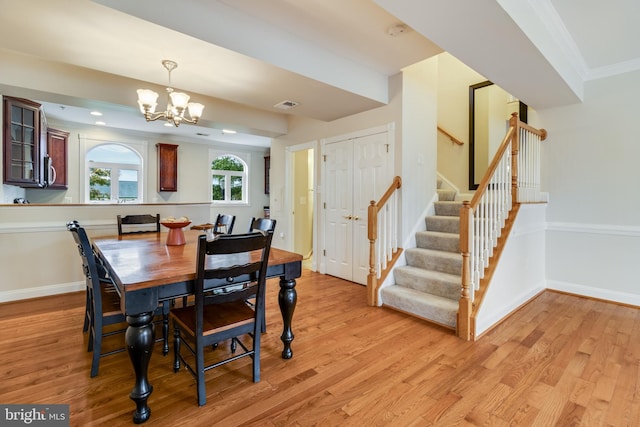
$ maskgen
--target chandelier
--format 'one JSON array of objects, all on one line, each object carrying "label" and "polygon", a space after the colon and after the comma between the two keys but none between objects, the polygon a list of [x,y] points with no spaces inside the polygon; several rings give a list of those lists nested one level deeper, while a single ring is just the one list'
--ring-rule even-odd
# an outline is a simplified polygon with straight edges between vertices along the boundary
[{"label": "chandelier", "polygon": [[[160,119],[165,119],[170,123],[177,127],[183,122],[196,124],[201,116],[204,108],[204,104],[189,102],[190,96],[185,93],[180,92],[176,92],[170,87],[166,87],[168,98],[166,110],[162,112],[155,112],[157,104],[158,93],[147,89],[137,89],[138,103],[141,111],[147,121],[154,121]],[[162,65],[167,69],[169,76],[169,85],[171,85],[171,71],[177,68],[178,64],[170,60],[163,60]],[[189,117],[184,116],[187,110]]]}]

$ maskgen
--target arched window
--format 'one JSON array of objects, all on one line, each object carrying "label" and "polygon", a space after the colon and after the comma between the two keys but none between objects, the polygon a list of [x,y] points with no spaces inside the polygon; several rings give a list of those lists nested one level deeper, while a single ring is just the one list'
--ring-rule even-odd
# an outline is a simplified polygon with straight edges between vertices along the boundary
[{"label": "arched window", "polygon": [[92,147],[86,154],[86,176],[85,199],[90,203],[141,203],[143,198],[142,179],[142,160],[140,155],[132,149],[121,144],[107,143]]},{"label": "arched window", "polygon": [[212,194],[211,198],[213,203],[248,204],[248,164],[238,156],[229,154],[221,154],[214,157],[211,163],[212,176]]}]

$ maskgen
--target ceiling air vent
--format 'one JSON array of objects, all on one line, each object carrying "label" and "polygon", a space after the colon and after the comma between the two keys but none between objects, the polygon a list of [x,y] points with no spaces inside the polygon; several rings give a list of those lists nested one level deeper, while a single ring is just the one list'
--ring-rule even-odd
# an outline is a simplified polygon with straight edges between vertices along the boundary
[{"label": "ceiling air vent", "polygon": [[282,101],[274,105],[274,107],[280,109],[284,109],[284,110],[292,108],[298,105],[299,105],[299,103],[294,101],[288,100],[284,100],[286,101]]}]

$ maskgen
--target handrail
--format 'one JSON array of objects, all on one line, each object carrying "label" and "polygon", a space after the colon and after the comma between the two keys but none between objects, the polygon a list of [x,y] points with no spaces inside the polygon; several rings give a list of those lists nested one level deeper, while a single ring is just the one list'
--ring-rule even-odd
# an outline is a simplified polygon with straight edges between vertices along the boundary
[{"label": "handrail", "polygon": [[383,206],[389,199],[397,189],[401,188],[402,181],[400,177],[396,176],[393,180],[392,184],[390,186],[377,203],[374,201],[370,201],[370,206],[374,205],[377,207]]},{"label": "handrail", "polygon": [[[546,139],[547,135],[547,131],[544,129],[537,129],[524,122],[519,122],[518,127],[536,135],[540,136],[542,142]],[[515,115],[517,116],[517,113],[512,113],[512,116]]]},{"label": "handrail", "polygon": [[471,201],[465,201],[460,211],[460,250],[463,258],[462,269],[462,280],[457,322],[457,335],[466,340],[475,340],[474,312],[478,312],[479,304],[475,300],[475,293],[484,294],[486,285],[481,281],[485,276],[499,241],[504,227],[513,223],[510,213],[514,207],[521,203],[540,201],[540,141],[545,140],[548,133],[543,129],[536,129],[518,120],[517,113],[513,113],[509,121],[509,128],[479,185]]},{"label": "handrail", "polygon": [[470,202],[470,206],[472,209],[476,207],[487,188],[490,180],[496,170],[501,158],[509,147],[516,129],[512,126],[510,126],[494,157],[480,183],[475,191],[474,196]]},{"label": "handrail", "polygon": [[455,137],[450,133],[439,126],[437,126],[437,130],[439,131],[448,137],[450,140],[458,145],[464,145],[464,142],[461,141]]},{"label": "handrail", "polygon": [[[398,199],[397,194],[402,185],[402,179],[398,175],[377,203],[373,199],[368,207],[368,238],[370,242],[369,255],[369,273],[367,277],[367,300],[369,305],[378,306],[378,293],[380,285],[386,277],[402,250],[397,244],[398,236],[398,226],[400,222],[397,217],[398,211]],[[383,239],[378,239],[379,234],[383,235]]]}]

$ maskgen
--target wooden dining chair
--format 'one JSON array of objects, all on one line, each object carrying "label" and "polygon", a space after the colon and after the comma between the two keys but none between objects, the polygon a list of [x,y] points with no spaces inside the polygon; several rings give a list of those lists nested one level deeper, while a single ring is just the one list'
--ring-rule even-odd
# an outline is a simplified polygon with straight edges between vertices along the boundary
[{"label": "wooden dining chair", "polygon": [[[82,260],[82,267],[85,278],[87,299],[90,309],[85,311],[85,321],[88,325],[89,337],[87,350],[93,352],[92,358],[91,377],[98,376],[99,362],[101,357],[121,352],[126,349],[122,347],[104,352],[102,346],[103,338],[125,332],[127,326],[125,317],[120,308],[120,297],[116,285],[107,277],[101,278],[98,268],[99,263],[84,228],[75,221],[67,224],[67,229],[71,232],[76,243]],[[163,354],[168,354],[168,322],[169,306],[168,302],[162,302],[154,314],[162,318],[163,336],[157,340],[165,343],[163,347]],[[121,323],[120,328],[104,328]]]},{"label": "wooden dining chair", "polygon": [[118,233],[119,235],[135,233],[160,232],[160,214],[153,215],[147,214],[140,214],[136,215],[129,215],[125,216],[117,215],[117,219]]},{"label": "wooden dining chair", "polygon": [[276,225],[276,220],[268,218],[259,218],[253,217],[250,222],[250,226],[248,232],[253,232],[258,230],[268,232],[274,233]]},{"label": "wooden dining chair", "polygon": [[[252,368],[253,382],[260,381],[260,351],[261,325],[265,308],[264,300],[267,266],[272,237],[271,233],[258,232],[254,233],[231,235],[219,235],[209,242],[204,234],[199,237],[198,242],[194,305],[172,309],[170,313],[175,328],[174,339],[174,371],[179,372],[182,363],[195,376],[197,384],[197,398],[199,406],[206,404],[206,397],[204,373],[208,370],[247,356],[253,359]],[[241,346],[242,352],[236,355],[232,348],[231,355],[219,355],[223,359],[205,365],[204,350],[210,348],[219,342],[229,339]],[[234,292],[220,292],[220,283],[225,284],[234,283]],[[244,302],[249,296],[256,294],[256,304],[252,307]],[[180,352],[183,345],[192,356],[188,357]],[[218,347],[220,353],[222,348]]]},{"label": "wooden dining chair", "polygon": [[[90,326],[93,318],[93,306],[91,297],[92,289],[87,286],[85,294],[85,313],[83,327],[83,331],[84,333],[88,332]],[[106,269],[95,256],[98,278],[102,286],[106,290],[111,291],[114,289],[114,285],[112,281],[109,277]],[[80,227],[78,220],[74,220],[67,223],[67,230],[71,231],[71,228]],[[76,237],[74,234],[74,240]],[[79,250],[81,249],[79,245]]]},{"label": "wooden dining chair", "polygon": [[235,215],[218,214],[214,225],[213,234],[232,234],[235,221],[236,218]]}]

